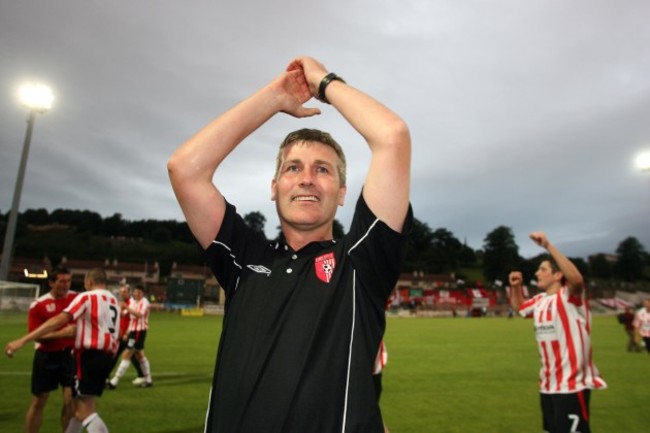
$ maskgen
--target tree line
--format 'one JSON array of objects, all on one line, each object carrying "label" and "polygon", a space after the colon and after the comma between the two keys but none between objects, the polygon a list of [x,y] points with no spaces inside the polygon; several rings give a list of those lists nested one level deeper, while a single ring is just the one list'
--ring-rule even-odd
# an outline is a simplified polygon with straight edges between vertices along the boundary
[{"label": "tree line", "polygon": [[[201,254],[186,223],[173,220],[126,220],[118,212],[106,218],[95,212],[84,210],[57,209],[51,212],[44,209],[29,209],[19,214],[16,235],[14,256],[33,257],[47,256],[55,261],[62,256],[102,260],[107,258],[125,261],[159,261],[163,274],[175,262],[185,264],[202,264]],[[541,255],[530,259],[521,258],[511,227],[499,226],[487,234],[481,249],[473,249],[461,241],[447,228],[431,229],[428,224],[415,218],[408,242],[403,272],[421,272],[439,274],[453,273],[462,279],[469,270],[477,270],[489,286],[498,280],[504,280],[512,269],[521,269],[526,279],[532,279]],[[628,282],[648,281],[646,270],[650,265],[650,256],[637,238],[630,236],[620,242],[616,251],[616,261],[604,254],[595,254],[586,261],[582,258],[570,258],[586,277],[604,280],[616,279]],[[266,219],[262,213],[255,211],[242,216],[247,225],[265,237]],[[343,225],[336,219],[334,225],[334,238],[341,237],[344,232]],[[4,236],[9,213],[0,215],[0,234]],[[276,238],[280,236],[280,228],[276,227]]]},{"label": "tree line", "polygon": [[[407,252],[406,271],[424,270],[425,272],[442,273],[453,272],[479,266],[485,281],[489,285],[499,281],[505,283],[508,273],[514,270],[522,270],[525,280],[532,280],[541,259],[547,256],[543,253],[529,259],[520,256],[514,233],[510,227],[500,226],[488,233],[484,239],[483,248],[474,250],[462,243],[448,229],[440,228],[433,230],[425,223],[415,220]],[[616,280],[627,282],[640,282],[649,281],[647,270],[650,266],[650,256],[637,238],[630,236],[620,242],[616,250],[616,258],[600,253],[590,256],[588,261],[580,257],[569,257],[587,279],[596,279],[601,281]]]}]

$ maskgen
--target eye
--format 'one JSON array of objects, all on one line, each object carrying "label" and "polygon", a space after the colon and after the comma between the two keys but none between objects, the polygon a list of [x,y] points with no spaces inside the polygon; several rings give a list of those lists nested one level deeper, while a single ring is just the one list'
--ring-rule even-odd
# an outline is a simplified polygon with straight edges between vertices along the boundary
[{"label": "eye", "polygon": [[299,169],[298,165],[294,164],[286,166],[285,171],[286,172],[295,172],[299,171]]},{"label": "eye", "polygon": [[316,167],[316,172],[319,173],[327,174],[329,173],[329,169],[325,166],[320,166]]}]

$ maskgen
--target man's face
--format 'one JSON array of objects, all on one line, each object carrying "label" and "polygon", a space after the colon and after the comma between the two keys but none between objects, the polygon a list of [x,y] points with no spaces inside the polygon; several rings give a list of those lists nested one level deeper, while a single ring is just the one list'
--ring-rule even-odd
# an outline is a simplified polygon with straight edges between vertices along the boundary
[{"label": "man's face", "polygon": [[561,281],[562,273],[553,271],[551,264],[547,261],[542,261],[535,275],[537,279],[538,287],[543,290],[546,290],[550,287],[556,282]]},{"label": "man's face", "polygon": [[337,168],[338,158],[335,151],[329,146],[316,142],[297,142],[288,146],[284,151],[283,158],[277,178],[272,181],[271,199],[275,201],[278,214],[282,222],[301,230],[311,230],[332,222],[336,214],[337,206],[343,206],[346,188],[340,184]]},{"label": "man's face", "polygon": [[57,274],[55,281],[48,281],[52,295],[56,298],[62,298],[66,296],[71,286],[71,274]]},{"label": "man's face", "polygon": [[119,293],[120,296],[122,300],[127,301],[130,297],[130,293],[128,288],[123,286],[123,287],[120,288]]},{"label": "man's face", "polygon": [[142,299],[143,295],[143,291],[139,289],[134,289],[133,294],[133,296],[135,300],[139,300]]}]

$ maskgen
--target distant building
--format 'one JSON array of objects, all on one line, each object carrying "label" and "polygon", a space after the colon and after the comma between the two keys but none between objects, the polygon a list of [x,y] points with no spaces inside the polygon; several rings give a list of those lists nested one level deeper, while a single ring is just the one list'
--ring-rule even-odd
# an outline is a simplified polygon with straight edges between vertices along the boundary
[{"label": "distant building", "polygon": [[212,272],[207,266],[183,265],[174,262],[167,280],[167,294],[168,302],[178,304],[201,304],[208,303],[223,304],[225,300],[225,293],[217,281]]},{"label": "distant building", "polygon": [[121,262],[117,260],[93,260],[69,259],[64,256],[59,264],[60,266],[68,268],[72,274],[73,286],[78,289],[83,289],[83,283],[85,276],[89,270],[98,267],[103,268],[106,273],[108,281],[108,287],[113,288],[123,284],[128,284],[132,285],[139,284],[147,288],[148,285],[154,285],[159,283],[160,279],[160,268],[158,262],[149,263],[148,261],[140,262]]}]

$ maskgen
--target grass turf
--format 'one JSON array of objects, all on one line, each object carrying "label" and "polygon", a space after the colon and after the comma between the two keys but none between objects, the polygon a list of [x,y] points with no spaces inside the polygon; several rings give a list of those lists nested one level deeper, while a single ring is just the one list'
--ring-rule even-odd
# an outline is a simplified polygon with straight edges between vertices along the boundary
[{"label": "grass turf", "polygon": [[[393,433],[528,432],[541,431],[537,376],[539,365],[531,322],[523,319],[489,318],[418,318],[389,318],[385,341],[389,352],[389,361],[383,375],[382,410],[386,424]],[[116,391],[106,391],[98,401],[98,411],[112,432],[141,432],[180,433],[201,432],[202,428],[221,326],[221,317],[182,317],[176,314],[160,312],[152,314],[145,350],[152,366],[155,387],[144,389],[135,388],[130,382],[135,376],[131,368]],[[609,389],[591,393],[592,430],[596,432],[647,432],[646,418],[649,389],[650,357],[646,354],[630,354],[625,351],[626,335],[613,316],[594,317],[593,336],[595,361],[609,385]],[[29,386],[32,355],[32,347],[25,347],[11,360],[3,356],[0,360],[0,432],[23,432],[24,417],[30,398]],[[25,331],[25,315],[2,313],[0,317],[0,343],[1,347]],[[61,395],[58,391],[51,395],[45,410],[42,432],[59,431],[58,423]]]}]

